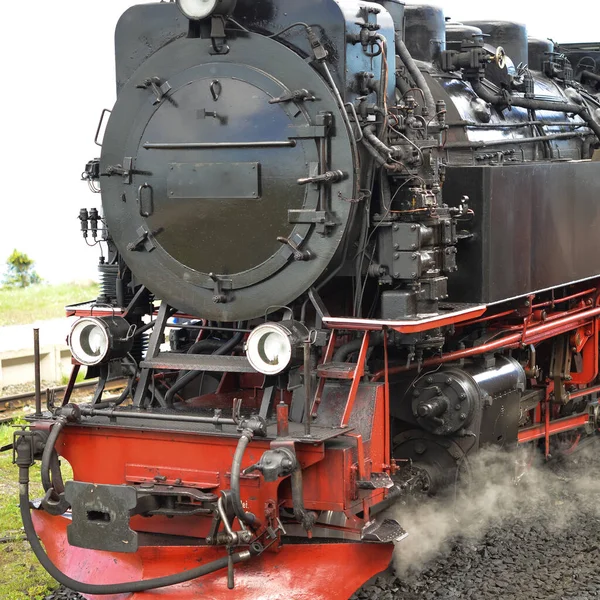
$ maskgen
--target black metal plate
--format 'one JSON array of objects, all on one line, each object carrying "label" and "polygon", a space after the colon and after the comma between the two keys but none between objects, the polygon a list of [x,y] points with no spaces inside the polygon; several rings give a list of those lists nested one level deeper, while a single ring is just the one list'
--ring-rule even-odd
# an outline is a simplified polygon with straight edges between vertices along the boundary
[{"label": "black metal plate", "polygon": [[253,162],[236,162],[234,163],[197,163],[193,164],[181,163],[171,163],[167,181],[168,193],[168,198],[172,200],[177,199],[259,199],[259,163]]},{"label": "black metal plate", "polygon": [[600,179],[600,162],[572,161],[574,162],[474,167],[448,167],[444,193],[444,201],[456,206],[463,194],[468,194],[475,217],[468,227],[475,237],[458,245],[458,272],[449,277],[450,300],[489,303],[494,303],[600,275],[600,256],[598,241],[600,226],[600,201],[598,195],[598,183]]},{"label": "black metal plate", "polygon": [[68,541],[73,546],[97,550],[131,553],[138,551],[138,534],[129,527],[130,511],[137,506],[137,497],[136,490],[131,486],[101,485],[70,481],[65,484],[65,495],[72,508],[72,522],[67,528]]}]

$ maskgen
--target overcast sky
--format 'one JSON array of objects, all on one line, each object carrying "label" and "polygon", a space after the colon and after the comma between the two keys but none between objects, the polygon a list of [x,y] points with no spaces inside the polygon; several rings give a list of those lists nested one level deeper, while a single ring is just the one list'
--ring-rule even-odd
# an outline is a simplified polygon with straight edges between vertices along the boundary
[{"label": "overcast sky", "polygon": [[[0,181],[2,196],[0,203],[0,272],[13,247],[25,252],[36,260],[38,271],[44,279],[52,282],[94,278],[98,251],[85,246],[78,231],[77,215],[81,207],[101,206],[99,195],[93,195],[79,178],[87,161],[99,155],[99,149],[92,143],[101,109],[112,107],[115,99],[113,43],[114,26],[123,11],[136,3],[129,0],[62,0],[58,2],[30,0],[26,2],[5,2],[0,10],[0,52],[2,63],[0,87],[1,142]],[[456,20],[479,19],[516,20],[527,24],[531,35],[551,38],[557,41],[597,41],[600,10],[599,0],[574,0],[568,3],[552,1],[505,0],[501,2],[483,2],[479,0],[447,0],[441,3],[447,15]]]}]

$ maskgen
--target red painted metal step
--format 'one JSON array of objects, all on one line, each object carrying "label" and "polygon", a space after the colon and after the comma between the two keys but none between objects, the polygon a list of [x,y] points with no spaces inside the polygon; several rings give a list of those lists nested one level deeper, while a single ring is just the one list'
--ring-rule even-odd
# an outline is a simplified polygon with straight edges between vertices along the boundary
[{"label": "red painted metal step", "polygon": [[329,363],[324,363],[318,366],[317,373],[320,377],[331,379],[353,379],[357,367],[357,363],[345,363],[327,362]]}]

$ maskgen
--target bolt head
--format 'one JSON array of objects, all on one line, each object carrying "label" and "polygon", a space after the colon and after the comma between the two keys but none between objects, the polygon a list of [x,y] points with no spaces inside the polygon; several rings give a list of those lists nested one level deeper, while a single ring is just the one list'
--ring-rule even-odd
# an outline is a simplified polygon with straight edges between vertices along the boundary
[{"label": "bolt head", "polygon": [[424,454],[426,452],[427,448],[426,444],[422,441],[418,441],[415,445],[415,452],[420,455]]}]

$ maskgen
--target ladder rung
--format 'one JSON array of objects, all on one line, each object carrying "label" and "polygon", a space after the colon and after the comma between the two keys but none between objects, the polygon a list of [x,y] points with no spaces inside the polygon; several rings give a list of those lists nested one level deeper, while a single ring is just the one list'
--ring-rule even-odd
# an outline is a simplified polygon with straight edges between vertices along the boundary
[{"label": "ladder rung", "polygon": [[320,377],[332,379],[353,379],[357,367],[357,363],[329,362],[321,364],[317,368],[317,372]]}]

